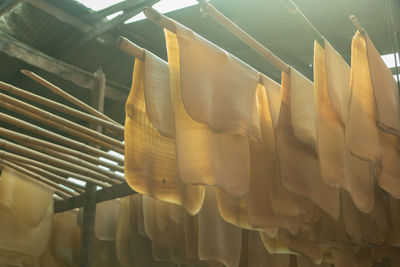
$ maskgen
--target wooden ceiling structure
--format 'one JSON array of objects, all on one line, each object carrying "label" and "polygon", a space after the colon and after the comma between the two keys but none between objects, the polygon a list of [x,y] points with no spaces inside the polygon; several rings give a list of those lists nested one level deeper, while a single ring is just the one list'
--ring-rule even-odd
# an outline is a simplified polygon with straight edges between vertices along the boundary
[{"label": "wooden ceiling structure", "polygon": [[[154,4],[157,0],[128,0],[99,12],[94,12],[72,0],[61,1],[49,0],[4,0],[0,10],[1,17],[0,28],[0,80],[8,82],[15,81],[16,85],[46,94],[42,90],[18,72],[21,68],[31,69],[85,101],[89,103],[90,93],[94,86],[94,72],[101,67],[107,78],[107,83],[105,113],[117,121],[123,122],[124,116],[123,105],[130,87],[133,60],[115,48],[115,40],[122,35],[144,48],[165,59],[166,55],[164,35],[159,27],[146,20],[128,24],[122,23],[128,18],[140,12],[144,5]],[[285,62],[293,66],[312,80],[313,39],[286,8],[282,0],[228,0],[212,0],[211,3],[221,12]],[[295,2],[310,21],[321,33],[342,55],[349,63],[351,40],[355,30],[348,16],[352,14],[356,15],[371,37],[381,54],[393,53],[393,49],[390,39],[385,1],[365,0],[346,0],[328,1],[296,0]],[[192,29],[201,35],[277,81],[281,78],[279,71],[250,48],[208,16],[203,16],[197,5],[167,14],[172,18]],[[395,29],[398,33],[400,26],[400,3],[392,0],[392,11],[394,15]],[[124,10],[123,14],[110,21],[103,18],[119,10]]]}]

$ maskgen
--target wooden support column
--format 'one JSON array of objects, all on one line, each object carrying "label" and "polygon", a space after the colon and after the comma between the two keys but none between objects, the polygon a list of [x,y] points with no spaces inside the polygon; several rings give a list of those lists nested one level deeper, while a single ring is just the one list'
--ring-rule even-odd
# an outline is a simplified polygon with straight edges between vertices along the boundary
[{"label": "wooden support column", "polygon": [[[95,76],[97,80],[96,83],[96,87],[99,89],[92,92],[92,107],[103,113],[104,113],[104,105],[106,86],[106,81],[105,74],[103,73],[101,68],[95,72]],[[102,132],[102,126],[98,125],[91,123],[91,127],[92,129],[96,129],[98,132]]]},{"label": "wooden support column", "polygon": [[291,255],[293,254],[289,255],[289,267],[297,267],[297,256],[295,255]]},{"label": "wooden support column", "polygon": [[[87,182],[86,189],[86,201],[84,207],[84,211],[82,231],[81,253],[80,256],[80,267],[93,267],[94,247],[94,240],[95,236],[94,228],[95,224],[96,206],[96,185]],[[101,112],[104,112],[104,104],[106,84],[106,79],[104,74],[100,68],[95,74],[97,81],[96,86],[92,94],[92,106]],[[96,128],[100,133],[102,130],[102,126],[97,126],[92,123],[92,128]]]},{"label": "wooden support column", "polygon": [[94,250],[94,231],[96,208],[96,202],[95,198],[96,190],[96,186],[87,182],[86,189],[86,202],[84,208],[83,222],[82,229],[81,234],[82,232],[80,259],[80,267],[91,267],[93,262]]}]

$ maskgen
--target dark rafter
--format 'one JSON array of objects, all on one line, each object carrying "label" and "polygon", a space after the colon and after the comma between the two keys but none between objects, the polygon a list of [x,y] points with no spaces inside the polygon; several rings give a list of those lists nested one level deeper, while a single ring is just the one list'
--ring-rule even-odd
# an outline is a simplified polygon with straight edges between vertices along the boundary
[{"label": "dark rafter", "polygon": [[[29,64],[73,83],[85,89],[94,90],[96,83],[96,78],[94,74],[85,71],[64,62],[51,57],[21,42],[2,32],[0,32],[0,52],[8,55],[8,56],[16,58]],[[123,102],[127,97],[129,92],[129,88],[122,86],[116,87],[114,82],[113,86],[108,82],[106,92],[106,97]]]},{"label": "dark rafter", "polygon": [[147,1],[145,0],[126,0],[124,1],[108,7],[102,10],[97,11],[90,14],[84,18],[86,21],[94,23],[108,16],[118,12],[121,11],[130,10],[128,9],[134,8],[138,5],[143,3]]},{"label": "dark rafter", "polygon": [[65,48],[72,47],[71,50],[77,49],[86,43],[104,34],[123,23],[127,20],[133,17],[138,14],[147,6],[151,6],[160,1],[161,0],[147,0],[138,2],[130,8],[124,10],[123,14],[120,15],[109,21],[101,21],[94,25],[94,28],[85,34],[83,38],[77,41],[74,36],[67,40],[66,41],[64,46]]},{"label": "dark rafter", "polygon": [[[136,193],[127,183],[123,183],[116,185],[96,191],[95,195],[95,199],[96,203],[114,199],[132,195]],[[82,207],[86,204],[86,193],[78,196],[74,197],[61,201],[55,202],[54,206],[54,210],[56,213]]]}]

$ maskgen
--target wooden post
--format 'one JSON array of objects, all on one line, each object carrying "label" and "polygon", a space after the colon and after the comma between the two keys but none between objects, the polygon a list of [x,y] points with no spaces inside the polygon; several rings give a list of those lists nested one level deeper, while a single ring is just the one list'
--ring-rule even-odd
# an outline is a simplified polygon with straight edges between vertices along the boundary
[{"label": "wooden post", "polygon": [[84,207],[83,222],[82,229],[81,234],[82,232],[80,259],[80,267],[93,267],[94,245],[94,228],[95,224],[96,204],[95,196],[96,192],[96,186],[87,182],[86,189],[86,196],[87,198]]},{"label": "wooden post", "polygon": [[[104,101],[105,97],[106,79],[104,73],[103,73],[101,68],[95,72],[95,76],[97,79],[97,90],[92,91],[92,107],[101,112],[102,113],[104,113]],[[102,126],[98,125],[97,128],[95,124],[91,123],[91,128],[96,129],[98,132],[102,132]]]},{"label": "wooden post", "polygon": [[[84,211],[82,231],[82,238],[80,260],[80,267],[93,267],[94,247],[94,240],[95,236],[94,228],[95,224],[96,204],[96,186],[87,182],[86,189],[86,195],[87,199],[84,207]],[[92,106],[101,112],[104,112],[104,105],[106,82],[105,76],[101,69],[100,69],[94,74],[97,79],[97,85],[95,89],[92,94]],[[91,126],[96,129],[100,132],[102,131],[102,126],[93,124]]]},{"label": "wooden post", "polygon": [[295,255],[291,255],[293,254],[289,255],[289,267],[297,267],[297,256]]}]

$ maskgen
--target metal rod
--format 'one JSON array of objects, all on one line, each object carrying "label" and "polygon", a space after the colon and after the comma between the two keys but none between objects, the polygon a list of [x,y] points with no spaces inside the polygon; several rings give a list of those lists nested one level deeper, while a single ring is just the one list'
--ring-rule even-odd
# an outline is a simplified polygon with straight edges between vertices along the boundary
[{"label": "metal rod", "polygon": [[[120,158],[98,149],[85,144],[63,136],[44,129],[40,127],[24,121],[11,116],[0,112],[0,120],[8,123],[15,126],[22,128],[31,132],[51,139],[58,142],[91,154],[94,155],[103,157],[122,164],[125,162]],[[2,103],[3,105],[7,103]]]},{"label": "metal rod", "polygon": [[144,54],[144,49],[138,46],[126,38],[121,36],[117,39],[117,44],[116,44],[118,48],[127,54],[130,55],[139,60],[144,61],[145,53]]},{"label": "metal rod", "polygon": [[101,187],[110,187],[110,185],[101,181],[94,179],[88,177],[68,170],[64,168],[59,168],[45,163],[12,153],[1,150],[0,151],[0,158],[7,159],[10,161],[22,163],[32,165],[48,171],[80,180],[86,182],[90,182],[97,185]]},{"label": "metal rod", "polygon": [[78,106],[89,113],[95,116],[111,122],[116,124],[122,126],[122,125],[113,120],[104,114],[93,108],[71,95],[64,91],[60,88],[53,84],[36,74],[30,71],[26,70],[21,70],[21,72],[30,78],[41,84],[53,92],[59,95],[65,99],[69,101]]},{"label": "metal rod", "polygon": [[[268,61],[281,71],[288,73],[289,71],[289,66],[283,61],[266,48],[242,29],[231,21],[221,13],[213,6],[206,1],[200,1],[202,10],[205,14],[209,15],[221,25],[232,33],[250,47]],[[153,10],[150,12],[153,13]],[[145,11],[146,17],[147,15]]]},{"label": "metal rod", "polygon": [[320,33],[314,26],[300,10],[295,3],[291,0],[280,0],[283,2],[290,13],[293,14],[298,21],[311,36],[323,47],[324,47],[324,38]]},{"label": "metal rod", "polygon": [[124,168],[118,165],[113,164],[108,162],[92,156],[79,151],[50,142],[30,136],[0,127],[0,135],[8,138],[9,139],[14,140],[20,143],[27,145],[33,145],[51,149],[65,154],[70,155],[83,160],[89,162],[109,168],[124,173]]},{"label": "metal rod", "polygon": [[6,83],[0,81],[0,89],[13,94],[20,96],[24,98],[54,109],[83,120],[101,125],[109,129],[114,130],[120,132],[124,132],[124,127],[100,118],[94,116],[80,111],[65,105],[51,100],[34,94]]},{"label": "metal rod", "polygon": [[67,169],[92,178],[109,183],[114,184],[118,183],[106,175],[104,175],[86,168],[80,166],[76,164],[42,153],[20,145],[10,142],[0,138],[0,148],[29,157],[54,166]]},{"label": "metal rod", "polygon": [[[124,144],[120,141],[114,139],[91,129],[78,124],[51,113],[29,104],[25,102],[19,100],[7,95],[0,93],[0,100],[1,100],[11,105],[16,106],[24,110],[30,114],[35,114],[48,120],[57,123],[62,124],[64,127],[69,128],[107,143],[118,148],[124,149]],[[45,122],[44,121],[39,122]]]},{"label": "metal rod", "polygon": [[37,181],[57,191],[55,191],[56,194],[63,198],[67,198],[78,195],[76,192],[70,191],[64,188],[58,184],[51,181],[39,175],[25,169],[15,164],[3,159],[0,159],[0,165],[4,165],[0,167],[6,166],[14,170],[24,174]]}]

